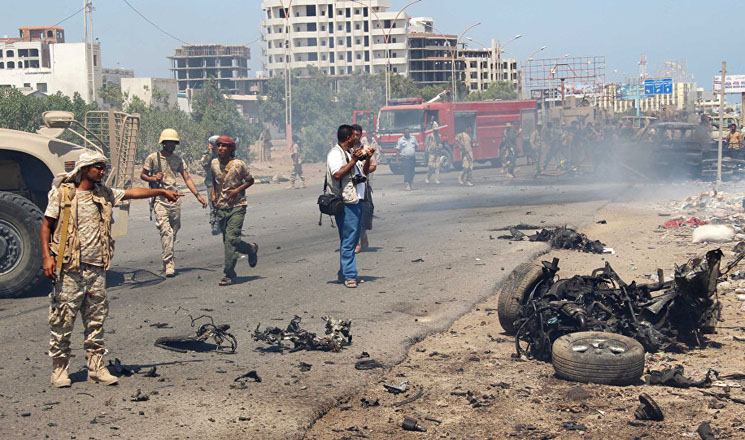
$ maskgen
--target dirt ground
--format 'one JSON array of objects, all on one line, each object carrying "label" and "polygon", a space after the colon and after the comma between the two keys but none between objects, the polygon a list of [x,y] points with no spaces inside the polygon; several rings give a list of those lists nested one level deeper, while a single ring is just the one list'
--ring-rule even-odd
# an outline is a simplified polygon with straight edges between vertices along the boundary
[{"label": "dirt ground", "polygon": [[[406,360],[385,373],[378,382],[344,402],[316,422],[306,435],[308,439],[394,438],[399,439],[417,438],[492,439],[515,438],[542,439],[621,439],[700,438],[695,429],[704,421],[709,421],[718,439],[745,438],[745,405],[704,395],[696,388],[682,389],[649,385],[615,386],[573,383],[556,378],[551,363],[511,358],[515,350],[514,338],[503,333],[497,318],[497,299],[495,295],[455,322],[448,331],[427,337],[411,346]],[[659,215],[666,209],[656,205],[638,204],[611,204],[597,214],[596,221],[606,220],[606,224],[593,224],[582,232],[616,250],[616,255],[585,254],[573,251],[551,251],[536,261],[560,258],[560,276],[566,278],[579,274],[587,274],[609,261],[624,281],[651,282],[643,274],[654,274],[658,266],[671,276],[674,263],[682,264],[692,257],[718,247],[724,250],[723,266],[733,258],[733,244],[718,245],[690,245],[691,229],[663,230],[658,227],[670,218]],[[735,293],[728,293],[720,298],[723,304],[723,321],[709,339],[721,344],[720,348],[695,349],[683,354],[647,355],[647,368],[657,369],[678,364],[684,365],[686,375],[698,380],[712,367],[722,375],[745,370],[745,344],[733,336],[745,336],[745,318]],[[634,416],[642,392],[649,393],[662,408],[665,418],[663,422],[637,421]],[[415,418],[428,432],[410,432],[400,428],[405,416]],[[396,395],[387,392],[382,384],[396,384],[408,380],[409,392]],[[745,399],[740,381],[727,379],[731,396]],[[564,421],[584,425],[584,430],[569,430]],[[418,395],[420,389],[423,395],[412,402],[397,406],[393,404]],[[726,389],[716,386],[704,391],[722,393]]]}]

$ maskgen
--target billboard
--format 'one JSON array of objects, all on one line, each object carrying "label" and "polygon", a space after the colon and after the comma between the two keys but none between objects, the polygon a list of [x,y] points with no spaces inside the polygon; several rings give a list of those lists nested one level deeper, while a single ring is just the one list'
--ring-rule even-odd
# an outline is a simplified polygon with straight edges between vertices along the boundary
[{"label": "billboard", "polygon": [[636,99],[641,97],[644,93],[644,86],[637,84],[622,84],[616,87],[616,97],[620,99]]},{"label": "billboard", "polygon": [[[725,93],[745,93],[745,75],[726,75],[725,80]],[[718,93],[721,89],[721,76],[715,76],[713,80],[713,91]]]},{"label": "billboard", "polygon": [[644,95],[649,96],[654,95],[673,94],[673,85],[672,78],[663,78],[661,79],[646,79],[644,82]]}]

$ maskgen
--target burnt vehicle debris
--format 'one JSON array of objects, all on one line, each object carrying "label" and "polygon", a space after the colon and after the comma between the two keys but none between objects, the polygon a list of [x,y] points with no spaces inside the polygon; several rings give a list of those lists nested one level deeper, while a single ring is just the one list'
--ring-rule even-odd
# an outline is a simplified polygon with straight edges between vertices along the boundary
[{"label": "burnt vehicle debris", "polygon": [[[205,352],[206,351],[215,351],[223,353],[235,353],[237,346],[237,341],[234,335],[228,332],[230,325],[226,324],[222,324],[216,325],[211,315],[202,315],[194,318],[190,314],[191,323],[191,327],[195,327],[197,322],[201,319],[209,319],[210,322],[202,323],[193,335],[163,337],[156,339],[154,346],[164,349],[181,353],[185,353],[189,351]],[[210,338],[215,344],[207,343]]]},{"label": "burnt vehicle debris", "polygon": [[316,350],[338,352],[345,346],[351,344],[352,340],[350,320],[339,320],[329,317],[321,317],[326,323],[324,336],[319,336],[300,327],[301,317],[295,316],[290,322],[286,329],[275,327],[267,327],[261,332],[259,323],[252,336],[254,340],[266,343],[281,351],[288,348],[285,343],[293,343],[289,348],[290,353],[302,350]]},{"label": "burnt vehicle debris", "polygon": [[[545,242],[550,244],[553,249],[576,250],[589,253],[603,253],[605,249],[605,245],[597,240],[592,240],[585,235],[573,229],[563,226],[546,228],[537,226],[520,224],[501,229],[509,232],[509,235],[502,235],[497,238],[515,241]],[[536,230],[534,234],[528,235],[521,231]]]},{"label": "burnt vehicle debris", "polygon": [[[557,257],[541,266],[527,264],[519,266],[506,281],[500,293],[498,313],[500,322],[507,333],[516,335],[516,355],[547,361],[552,360],[552,346],[560,337],[578,332],[596,332],[620,335],[634,339],[648,352],[667,351],[684,351],[687,347],[702,346],[706,343],[704,334],[712,332],[720,315],[721,308],[716,289],[718,279],[733,267],[732,263],[720,274],[721,250],[711,250],[703,257],[693,258],[683,265],[675,267],[673,280],[647,284],[625,283],[608,263],[588,276],[577,275],[566,279],[559,279],[556,274],[559,270]],[[588,344],[595,349],[620,350],[620,345],[629,344],[606,336],[599,336],[597,342],[590,339],[569,348],[575,354]],[[662,270],[658,270],[658,280],[665,280]]]}]

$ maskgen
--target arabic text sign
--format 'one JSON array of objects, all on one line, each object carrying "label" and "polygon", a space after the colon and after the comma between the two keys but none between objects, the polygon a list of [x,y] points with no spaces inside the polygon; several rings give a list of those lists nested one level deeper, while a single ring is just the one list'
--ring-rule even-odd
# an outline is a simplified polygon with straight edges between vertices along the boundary
[{"label": "arabic text sign", "polygon": [[636,84],[621,84],[616,89],[616,96],[621,99],[636,99],[640,97],[643,93],[643,89],[640,85]]},{"label": "arabic text sign", "polygon": [[646,79],[644,82],[644,95],[654,95],[673,94],[673,87],[672,78],[662,78],[660,79]]},{"label": "arabic text sign", "polygon": [[[725,78],[725,93],[745,93],[745,75],[727,75]],[[715,76],[713,83],[713,89],[716,93],[721,90],[721,76]]]}]

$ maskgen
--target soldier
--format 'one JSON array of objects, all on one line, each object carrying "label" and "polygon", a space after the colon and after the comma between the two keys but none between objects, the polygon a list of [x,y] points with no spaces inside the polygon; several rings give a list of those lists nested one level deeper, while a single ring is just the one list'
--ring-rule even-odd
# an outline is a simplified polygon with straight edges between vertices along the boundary
[{"label": "soldier", "polygon": [[70,339],[78,310],[83,318],[85,334],[85,346],[89,382],[110,385],[118,383],[118,379],[110,374],[104,364],[103,357],[107,352],[103,338],[103,325],[108,312],[108,301],[106,295],[106,271],[109,267],[113,255],[114,241],[111,236],[112,208],[127,199],[141,199],[158,196],[173,202],[184,195],[163,189],[132,188],[127,190],[112,189],[102,184],[107,168],[106,157],[96,152],[87,152],[82,154],[71,172],[57,176],[48,195],[49,202],[44,214],[40,234],[44,274],[53,280],[54,287],[50,295],[49,321],[51,332],[49,355],[53,361],[52,384],[56,387],[69,387],[71,383],[68,373],[70,350]]},{"label": "soldier", "polygon": [[[205,174],[204,182],[208,196],[211,192],[211,190],[213,179],[211,168],[211,161],[217,157],[215,144],[218,137],[218,135],[213,135],[208,140],[208,149],[201,157],[199,162],[203,169]],[[210,198],[210,212],[209,221],[211,228],[212,235],[219,235],[221,232],[216,217],[216,210]]]},{"label": "soldier", "polygon": [[303,174],[301,153],[301,149],[299,144],[299,140],[297,136],[293,135],[293,143],[291,151],[291,156],[293,168],[291,175],[289,189],[295,189],[295,182],[298,176],[304,189],[306,186]]},{"label": "soldier", "polygon": [[440,184],[439,178],[441,162],[442,150],[439,134],[439,126],[433,117],[432,126],[432,131],[427,136],[425,140],[425,149],[428,159],[428,173],[424,183],[429,184],[432,177],[434,174],[434,180],[435,184]]},{"label": "soldier", "polygon": [[511,123],[507,123],[505,127],[504,138],[500,146],[500,153],[503,158],[503,172],[506,172],[508,177],[514,178],[517,154],[516,149],[517,138],[519,133],[514,130]]},{"label": "soldier", "polygon": [[254,243],[248,243],[241,240],[242,229],[247,207],[245,192],[254,182],[254,178],[250,173],[246,164],[241,160],[235,158],[236,144],[230,136],[220,136],[216,141],[218,157],[212,161],[213,184],[211,194],[212,201],[217,208],[217,216],[222,233],[225,250],[224,271],[224,276],[219,282],[220,287],[231,285],[237,275],[234,269],[240,254],[247,254],[250,267],[256,267],[258,245]]},{"label": "soldier", "polygon": [[539,177],[541,173],[541,164],[544,153],[545,143],[543,125],[542,121],[538,121],[535,129],[531,134],[529,140],[533,156],[534,161],[536,165],[536,171],[535,178]]},{"label": "soldier", "polygon": [[271,161],[271,135],[269,129],[265,128],[260,135],[258,142],[257,142],[260,148],[260,162],[267,162]]},{"label": "soldier", "polygon": [[472,170],[474,161],[473,156],[472,139],[465,130],[455,137],[454,141],[456,147],[460,149],[462,161],[462,171],[458,178],[459,184],[463,185],[464,184],[468,186],[473,186],[472,179]]},{"label": "soldier", "polygon": [[[177,191],[176,181],[177,175],[181,175],[187,187],[202,205],[203,209],[207,207],[207,203],[199,193],[190,176],[180,156],[175,153],[175,148],[180,143],[177,131],[169,128],[162,131],[159,142],[162,148],[160,152],[153,153],[146,158],[140,178],[149,183],[153,187],[160,187],[173,192]],[[167,277],[175,277],[174,246],[175,238],[180,228],[181,208],[180,200],[170,201],[163,197],[155,197],[153,205],[153,209],[156,215],[156,226],[159,231],[161,240],[163,269]]]}]

